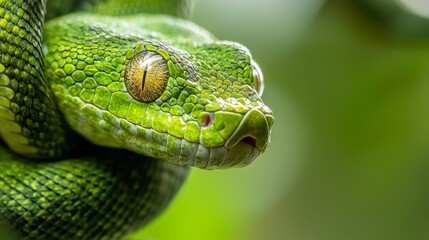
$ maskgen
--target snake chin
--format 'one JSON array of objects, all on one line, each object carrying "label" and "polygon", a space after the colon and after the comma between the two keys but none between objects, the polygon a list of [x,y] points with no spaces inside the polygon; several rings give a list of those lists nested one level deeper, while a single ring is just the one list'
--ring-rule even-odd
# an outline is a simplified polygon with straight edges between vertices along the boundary
[{"label": "snake chin", "polygon": [[132,151],[141,152],[142,155],[147,155],[156,158],[163,159],[176,164],[185,166],[196,167],[203,169],[224,169],[234,167],[243,167],[248,165],[254,161],[263,151],[259,150],[256,146],[255,140],[250,137],[246,137],[231,148],[228,148],[224,146],[214,147],[209,147],[202,145],[204,144],[190,142],[184,139],[175,139],[175,147],[165,147],[168,143],[159,145],[154,147],[155,142],[151,142],[152,147],[139,141],[143,145],[135,144],[137,141],[133,141],[134,144],[130,145]]},{"label": "snake chin", "polygon": [[195,155],[187,157],[183,156],[179,157],[179,159],[186,159],[186,161],[180,163],[185,165],[194,166],[204,169],[224,169],[234,167],[243,167],[248,165],[254,161],[262,152],[253,144],[243,141],[231,148],[228,148],[224,146],[218,147],[206,147],[200,144],[199,145]]}]

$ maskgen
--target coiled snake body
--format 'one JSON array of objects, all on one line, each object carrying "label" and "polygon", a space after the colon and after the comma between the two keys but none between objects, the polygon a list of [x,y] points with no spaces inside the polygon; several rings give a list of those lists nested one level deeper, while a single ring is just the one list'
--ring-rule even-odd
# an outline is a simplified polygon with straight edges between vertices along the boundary
[{"label": "coiled snake body", "polygon": [[[190,166],[210,169],[246,166],[267,148],[274,119],[270,110],[262,102],[260,96],[263,86],[261,72],[246,48],[236,43],[216,40],[211,34],[192,23],[172,16],[182,8],[183,1],[160,0],[156,1],[112,0],[68,1],[64,3],[57,1],[15,0],[0,0],[0,134],[4,142],[0,144],[0,232],[9,231],[24,239],[119,239],[157,216],[170,202],[186,178]],[[54,18],[44,23],[45,11],[47,19]]]}]

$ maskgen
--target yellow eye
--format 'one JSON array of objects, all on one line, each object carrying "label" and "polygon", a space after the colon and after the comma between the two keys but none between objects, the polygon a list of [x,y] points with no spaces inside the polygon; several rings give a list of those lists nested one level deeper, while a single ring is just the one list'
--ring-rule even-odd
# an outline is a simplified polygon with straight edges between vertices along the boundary
[{"label": "yellow eye", "polygon": [[125,84],[130,94],[136,99],[143,102],[152,102],[161,96],[165,90],[169,76],[168,66],[166,61],[159,55],[154,52],[142,52],[135,55],[133,59],[131,59],[125,71]]},{"label": "yellow eye", "polygon": [[264,80],[262,72],[259,66],[256,62],[252,60],[251,66],[252,64],[252,70],[254,81],[254,89],[258,92],[259,96],[262,96],[264,88]]}]

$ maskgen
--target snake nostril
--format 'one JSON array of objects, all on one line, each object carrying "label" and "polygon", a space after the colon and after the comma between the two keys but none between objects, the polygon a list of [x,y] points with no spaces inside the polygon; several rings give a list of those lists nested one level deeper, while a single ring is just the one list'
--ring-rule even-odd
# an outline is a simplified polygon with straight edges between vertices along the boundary
[{"label": "snake nostril", "polygon": [[239,125],[226,141],[225,146],[230,149],[239,143],[245,143],[255,147],[261,151],[264,151],[269,141],[269,137],[270,129],[269,131],[268,121],[264,114],[257,110],[252,109],[245,115]]},{"label": "snake nostril", "polygon": [[257,140],[255,138],[249,136],[245,137],[239,141],[250,145],[253,147],[256,147],[256,142]]}]

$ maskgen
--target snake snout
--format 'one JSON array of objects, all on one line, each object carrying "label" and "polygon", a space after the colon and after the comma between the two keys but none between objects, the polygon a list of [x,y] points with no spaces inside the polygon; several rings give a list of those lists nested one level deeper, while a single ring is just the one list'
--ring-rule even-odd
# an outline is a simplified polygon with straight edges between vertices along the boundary
[{"label": "snake snout", "polygon": [[248,144],[262,152],[265,150],[269,142],[270,138],[269,137],[270,135],[271,121],[268,119],[273,117],[267,117],[261,112],[252,108],[244,117],[240,124],[227,141],[224,146],[230,149],[240,143]]}]

